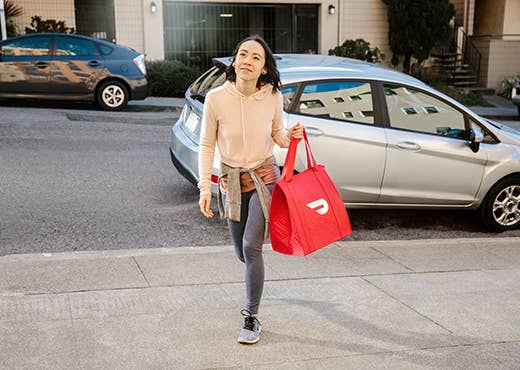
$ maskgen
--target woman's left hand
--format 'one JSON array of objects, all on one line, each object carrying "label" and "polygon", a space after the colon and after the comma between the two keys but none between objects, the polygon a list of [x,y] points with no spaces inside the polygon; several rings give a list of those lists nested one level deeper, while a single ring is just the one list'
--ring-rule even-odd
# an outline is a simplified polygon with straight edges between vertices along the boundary
[{"label": "woman's left hand", "polygon": [[303,139],[303,135],[304,129],[303,125],[302,125],[298,122],[297,124],[289,129],[287,134],[289,138],[294,138],[298,140],[299,140]]}]

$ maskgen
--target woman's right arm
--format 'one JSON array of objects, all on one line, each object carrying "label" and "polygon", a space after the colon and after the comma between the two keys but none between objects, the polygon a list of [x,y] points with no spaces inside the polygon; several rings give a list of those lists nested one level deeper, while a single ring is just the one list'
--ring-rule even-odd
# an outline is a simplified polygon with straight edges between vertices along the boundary
[{"label": "woman's right arm", "polygon": [[207,94],[205,101],[201,125],[201,132],[199,144],[199,155],[198,159],[199,179],[198,186],[200,193],[199,205],[202,213],[205,217],[212,217],[213,214],[210,208],[211,198],[211,194],[210,189],[211,185],[210,181],[214,156],[218,125],[216,117],[213,110],[213,98],[212,94]]}]

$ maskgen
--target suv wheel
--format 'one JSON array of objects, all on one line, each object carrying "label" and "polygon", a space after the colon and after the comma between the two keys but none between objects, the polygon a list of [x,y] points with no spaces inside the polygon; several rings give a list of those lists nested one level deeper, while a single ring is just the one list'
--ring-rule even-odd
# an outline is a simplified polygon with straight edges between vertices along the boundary
[{"label": "suv wheel", "polygon": [[520,175],[515,175],[502,180],[493,186],[487,195],[481,207],[481,216],[484,223],[489,229],[496,231],[504,231],[514,229],[520,225]]},{"label": "suv wheel", "polygon": [[121,83],[117,81],[107,81],[102,83],[97,92],[96,97],[96,102],[102,109],[112,111],[116,111],[121,110],[127,105],[129,97],[129,93],[127,88]]}]

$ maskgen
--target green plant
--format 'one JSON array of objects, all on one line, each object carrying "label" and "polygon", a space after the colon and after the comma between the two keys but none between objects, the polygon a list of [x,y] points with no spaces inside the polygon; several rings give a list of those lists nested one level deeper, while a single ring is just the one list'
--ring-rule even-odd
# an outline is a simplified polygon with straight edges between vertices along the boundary
[{"label": "green plant", "polygon": [[152,96],[183,97],[188,86],[200,75],[200,71],[194,68],[187,66],[181,62],[176,60],[165,60],[161,61],[157,61],[145,62],[146,66],[148,83],[150,88],[150,92]]},{"label": "green plant", "polygon": [[74,28],[70,28],[65,25],[65,21],[58,21],[51,19],[44,20],[39,16],[32,16],[31,19],[31,27],[25,27],[25,33],[48,32],[76,33],[75,32]]},{"label": "green plant", "polygon": [[501,83],[500,88],[498,94],[499,95],[509,100],[513,97],[511,96],[512,92],[512,89],[515,84],[519,81],[520,81],[520,75],[515,76],[504,79]]},{"label": "green plant", "polygon": [[455,14],[455,7],[447,0],[381,0],[388,6],[389,38],[389,43],[393,54],[391,62],[396,66],[402,62],[404,72],[409,74],[412,56],[421,64],[428,58],[433,47],[436,43],[445,40],[449,37],[450,26],[449,23]]},{"label": "green plant", "polygon": [[11,0],[5,0],[4,4],[4,8],[6,24],[7,37],[12,37],[18,34],[15,23],[12,18],[16,17],[22,14],[23,12],[22,8],[13,3]]},{"label": "green plant", "polygon": [[344,57],[348,57],[374,63],[378,63],[382,60],[384,60],[385,56],[377,47],[373,49],[370,48],[370,43],[362,39],[358,39],[354,40],[347,40],[340,46],[338,46],[333,49],[329,49],[328,54],[333,55]]}]

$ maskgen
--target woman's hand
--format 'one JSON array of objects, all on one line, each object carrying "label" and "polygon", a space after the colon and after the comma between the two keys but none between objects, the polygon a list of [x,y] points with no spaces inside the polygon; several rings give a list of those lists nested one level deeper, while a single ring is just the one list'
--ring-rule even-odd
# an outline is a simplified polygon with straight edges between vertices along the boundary
[{"label": "woman's hand", "polygon": [[298,122],[297,124],[289,129],[287,135],[290,138],[294,138],[298,140],[304,139],[303,138],[304,127]]},{"label": "woman's hand", "polygon": [[212,195],[209,194],[205,195],[201,195],[199,201],[199,205],[201,213],[206,217],[209,218],[213,217],[213,213],[211,209],[210,208],[211,200],[211,196]]}]

